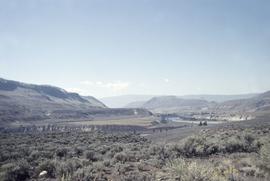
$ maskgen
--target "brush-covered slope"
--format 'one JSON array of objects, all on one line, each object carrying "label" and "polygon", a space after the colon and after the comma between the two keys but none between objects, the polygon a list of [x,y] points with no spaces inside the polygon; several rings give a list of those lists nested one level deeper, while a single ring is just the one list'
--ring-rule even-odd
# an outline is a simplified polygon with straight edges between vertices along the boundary
[{"label": "brush-covered slope", "polygon": [[263,93],[256,96],[252,98],[247,99],[243,99],[227,101],[222,103],[217,106],[217,110],[223,111],[240,112],[253,112],[270,111],[270,91]]},{"label": "brush-covered slope", "polygon": [[23,121],[36,120],[56,118],[58,119],[71,118],[85,118],[99,116],[124,115],[133,115],[145,112],[147,115],[147,111],[143,110],[125,109],[110,109],[106,107],[103,103],[93,97],[83,97],[76,93],[72,93],[68,92],[63,89],[56,87],[45,85],[40,85],[28,84],[10,80],[0,79],[0,122],[19,121]]}]

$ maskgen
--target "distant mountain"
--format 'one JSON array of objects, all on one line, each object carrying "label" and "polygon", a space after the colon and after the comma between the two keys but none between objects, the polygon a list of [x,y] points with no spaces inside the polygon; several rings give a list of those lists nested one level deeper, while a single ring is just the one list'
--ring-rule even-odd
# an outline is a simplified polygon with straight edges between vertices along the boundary
[{"label": "distant mountain", "polygon": [[155,97],[152,95],[122,95],[124,96],[120,96],[106,97],[99,99],[109,107],[112,108],[118,108],[129,107],[128,104],[135,102],[142,102],[147,101],[153,97]]},{"label": "distant mountain", "polygon": [[152,111],[161,113],[164,112],[173,112],[178,110],[185,111],[195,111],[200,110],[207,109],[211,106],[215,105],[215,103],[213,102],[209,102],[205,100],[197,99],[185,99],[175,96],[158,96],[160,97],[155,97],[146,102],[142,105],[142,107]]},{"label": "distant mountain", "polygon": [[148,101],[135,101],[137,102],[132,102],[126,105],[125,108],[138,108],[143,107],[143,103],[144,104]]},{"label": "distant mountain", "polygon": [[218,103],[232,100],[245,99],[251,98],[256,96],[260,94],[255,93],[257,94],[253,93],[255,94],[246,94],[230,95],[192,95],[178,96],[184,99],[200,99],[208,101],[218,102]]},{"label": "distant mountain", "polygon": [[147,111],[142,109],[111,109],[107,108],[104,104],[95,98],[90,96],[87,97],[83,97],[76,93],[72,93],[68,92],[63,89],[57,87],[46,85],[40,85],[28,84],[15,81],[7,80],[0,78],[0,122],[21,121],[31,121],[47,119],[58,119],[81,118],[91,118],[99,116],[123,116],[151,114]]},{"label": "distant mountain", "polygon": [[[264,93],[251,96],[248,98],[239,99],[220,102],[209,101],[202,99],[185,99],[181,97],[173,96],[163,96],[155,97],[143,103],[137,103],[138,107],[146,108],[152,112],[157,113],[175,113],[185,115],[193,115],[192,117],[200,119],[200,118],[204,118],[208,119],[212,117],[213,119],[226,120],[244,120],[252,118],[259,116],[270,115],[270,91]],[[244,97],[248,97],[250,96],[241,96]],[[240,95],[235,97],[241,97]]]},{"label": "distant mountain", "polygon": [[[270,91],[266,91],[268,92],[265,92],[261,94],[258,95],[257,98],[262,99],[270,99]],[[255,98],[256,98],[256,97],[255,96]]]},{"label": "distant mountain", "polygon": [[[178,99],[194,100],[192,99],[199,100],[204,100],[210,102],[215,102],[219,103],[232,100],[245,99],[246,99],[258,96],[260,94],[242,94],[238,95],[191,95],[177,96],[173,96],[173,97]],[[149,99],[147,100],[139,101],[137,100],[133,102],[131,102],[125,105],[124,107],[129,108],[133,108],[144,107],[143,104],[144,104],[151,99]],[[171,97],[169,96],[157,96],[158,97]],[[145,98],[147,98],[151,97],[152,98],[156,96],[153,96],[149,96]],[[135,100],[136,98],[137,97],[132,98]]]},{"label": "distant mountain", "polygon": [[266,111],[270,111],[270,91],[263,93],[251,98],[245,99],[234,100],[228,101],[218,104],[216,110],[224,111],[237,112],[255,112]]}]

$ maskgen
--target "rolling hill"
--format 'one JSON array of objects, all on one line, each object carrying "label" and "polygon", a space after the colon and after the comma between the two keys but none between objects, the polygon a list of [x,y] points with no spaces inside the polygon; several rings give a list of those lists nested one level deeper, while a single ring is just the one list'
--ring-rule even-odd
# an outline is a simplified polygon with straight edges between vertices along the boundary
[{"label": "rolling hill", "polygon": [[[247,99],[255,97],[259,95],[260,94],[247,94],[229,95],[193,95],[175,96],[176,97],[181,99],[194,100],[192,99],[201,100],[205,100],[205,101],[221,103],[226,101],[243,99]],[[141,100],[143,99],[136,99],[136,95],[135,97],[130,97],[130,100],[135,100],[135,101],[127,103],[124,107],[129,108],[134,108],[143,107],[143,103],[144,104],[152,98],[155,97],[169,97],[167,96],[156,96],[153,95],[153,96],[144,97],[149,99],[147,99]],[[112,101],[115,99],[111,98]]]},{"label": "rolling hill", "polygon": [[224,102],[217,105],[216,109],[221,111],[238,112],[253,112],[266,111],[270,111],[270,91],[263,93],[256,96],[248,99],[244,99],[234,100]]},{"label": "rolling hill", "polygon": [[83,97],[76,93],[72,93],[68,92],[63,89],[57,87],[46,85],[40,85],[28,84],[4,79],[0,78],[0,122],[27,121],[31,121],[47,119],[55,119],[78,118],[94,118],[100,116],[108,117],[111,116],[134,116],[147,115],[151,113],[143,109],[112,109],[108,108],[101,102],[95,98],[90,96],[86,97]]},{"label": "rolling hill", "polygon": [[205,100],[197,99],[185,99],[175,96],[158,96],[160,97],[155,97],[144,103],[143,104],[141,107],[142,107],[157,113],[162,113],[167,112],[165,113],[184,112],[195,112],[203,110],[206,110],[215,105],[217,103],[211,102],[209,102]]},{"label": "rolling hill", "polygon": [[217,102],[209,101],[201,99],[184,99],[180,97],[174,96],[163,96],[155,97],[141,104],[140,107],[145,108],[155,113],[175,113],[181,115],[192,115],[192,118],[201,119],[231,120],[245,120],[252,119],[256,117],[264,117],[270,116],[270,91],[264,93],[252,96],[249,98],[238,99],[221,102]]}]

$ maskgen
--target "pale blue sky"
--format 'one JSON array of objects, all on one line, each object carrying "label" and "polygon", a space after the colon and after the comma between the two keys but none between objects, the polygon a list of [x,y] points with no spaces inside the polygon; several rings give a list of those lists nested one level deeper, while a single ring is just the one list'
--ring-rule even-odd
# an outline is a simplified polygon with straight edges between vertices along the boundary
[{"label": "pale blue sky", "polygon": [[262,92],[270,89],[270,0],[264,0],[23,0],[0,0],[0,77],[26,82],[41,84],[50,84],[83,94],[101,97],[125,94],[173,94],[177,95],[190,94],[236,94],[254,92]]}]

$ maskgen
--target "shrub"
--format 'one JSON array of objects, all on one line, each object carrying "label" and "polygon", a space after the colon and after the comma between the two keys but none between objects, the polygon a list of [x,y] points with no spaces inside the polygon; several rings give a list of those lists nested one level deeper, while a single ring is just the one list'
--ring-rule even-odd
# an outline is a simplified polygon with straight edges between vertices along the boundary
[{"label": "shrub", "polygon": [[111,153],[116,154],[114,153],[118,153],[122,151],[123,151],[123,150],[122,146],[118,145],[112,145],[111,148]]},{"label": "shrub", "polygon": [[121,175],[120,177],[122,178],[119,180],[126,181],[151,181],[156,180],[154,176],[149,173],[136,171],[132,171],[130,172],[126,175]]},{"label": "shrub", "polygon": [[107,153],[106,152],[110,150],[110,147],[109,146],[101,145],[103,146],[99,146],[101,147],[96,150],[96,151],[101,154],[103,155]]},{"label": "shrub", "polygon": [[151,166],[147,163],[149,162],[141,161],[143,162],[138,163],[137,167],[139,171],[143,171],[142,172],[146,171],[150,171],[151,170]]},{"label": "shrub", "polygon": [[85,154],[85,158],[93,162],[98,161],[98,158],[95,152],[93,151],[86,151]]},{"label": "shrub", "polygon": [[229,153],[242,152],[257,152],[261,146],[259,141],[255,139],[254,135],[253,135],[249,133],[245,132],[242,134],[230,137],[224,144],[224,148],[226,149],[222,150]]},{"label": "shrub", "polygon": [[75,147],[74,150],[74,152],[77,157],[82,156],[84,151],[83,148],[77,147]]},{"label": "shrub", "polygon": [[19,181],[17,180],[23,181],[28,179],[29,177],[30,179],[30,167],[29,163],[24,160],[20,160],[22,161],[17,162],[15,166],[14,164],[14,167],[8,170],[7,171],[4,176],[4,180],[7,181]]},{"label": "shrub", "polygon": [[189,162],[181,158],[169,163],[167,168],[171,174],[171,176],[173,180],[190,181],[211,181],[218,180],[220,181],[224,179],[220,176],[219,175],[215,169],[207,164],[202,164],[195,161],[193,161]]},{"label": "shrub", "polygon": [[229,138],[225,145],[225,150],[223,150],[229,153],[240,152],[244,150],[244,144],[241,140],[233,138]]},{"label": "shrub", "polygon": [[142,153],[142,157],[146,159],[150,159],[151,156],[156,156],[157,158],[158,159],[163,162],[172,157],[173,157],[174,153],[172,153],[172,150],[168,150],[171,148],[168,148],[163,145],[154,145],[156,146],[151,146],[148,151],[148,153]]},{"label": "shrub", "polygon": [[35,150],[33,150],[30,155],[29,158],[30,161],[34,161],[39,159],[38,158],[42,155],[41,154],[39,151]]},{"label": "shrub", "polygon": [[103,163],[104,166],[107,167],[111,166],[111,164],[110,160],[104,160]]},{"label": "shrub", "polygon": [[265,143],[260,150],[260,151],[259,154],[260,152],[261,163],[261,167],[269,173],[270,173],[270,143],[268,142],[269,143]]},{"label": "shrub", "polygon": [[217,180],[221,180],[238,181],[242,181],[246,179],[243,179],[241,175],[239,170],[237,169],[236,168],[232,161],[233,160],[227,159],[224,160],[219,162],[215,167],[214,172],[215,170],[214,178],[220,178]]},{"label": "shrub", "polygon": [[84,180],[88,181],[96,179],[95,178],[95,176],[93,172],[93,168],[90,166],[86,166],[88,167],[81,168],[76,171],[73,175],[72,179],[75,180]]},{"label": "shrub", "polygon": [[39,165],[37,171],[38,171],[37,175],[38,174],[42,171],[47,171],[47,173],[48,177],[53,178],[57,177],[56,176],[56,163],[53,161],[51,160],[47,160],[43,162]]},{"label": "shrub", "polygon": [[180,150],[182,153],[184,155],[188,157],[196,156],[200,156],[205,155],[205,145],[206,141],[205,137],[193,136],[189,137],[184,141],[184,142]]},{"label": "shrub", "polygon": [[212,135],[211,137],[206,135],[200,136],[191,136],[187,138],[183,141],[181,145],[175,147],[174,151],[176,151],[178,156],[180,155],[188,157],[198,157],[207,156],[218,153],[228,153],[245,152],[249,153],[250,152],[257,152],[259,149],[261,145],[260,143],[252,134],[244,132],[242,135],[242,133],[235,135],[228,136],[227,134],[221,135],[223,134]]},{"label": "shrub", "polygon": [[99,162],[92,163],[94,164],[92,166],[94,170],[98,173],[102,172],[104,169],[104,163],[99,161]]},{"label": "shrub", "polygon": [[61,158],[66,156],[68,152],[69,151],[65,148],[58,148],[56,151],[56,156],[60,157]]},{"label": "shrub", "polygon": [[127,157],[126,153],[121,152],[116,154],[115,153],[114,160],[117,162],[125,163],[127,161]]},{"label": "shrub", "polygon": [[68,180],[70,180],[70,177],[76,169],[73,165],[71,161],[66,161],[68,162],[62,162],[58,163],[56,169],[57,177],[67,181]]}]

